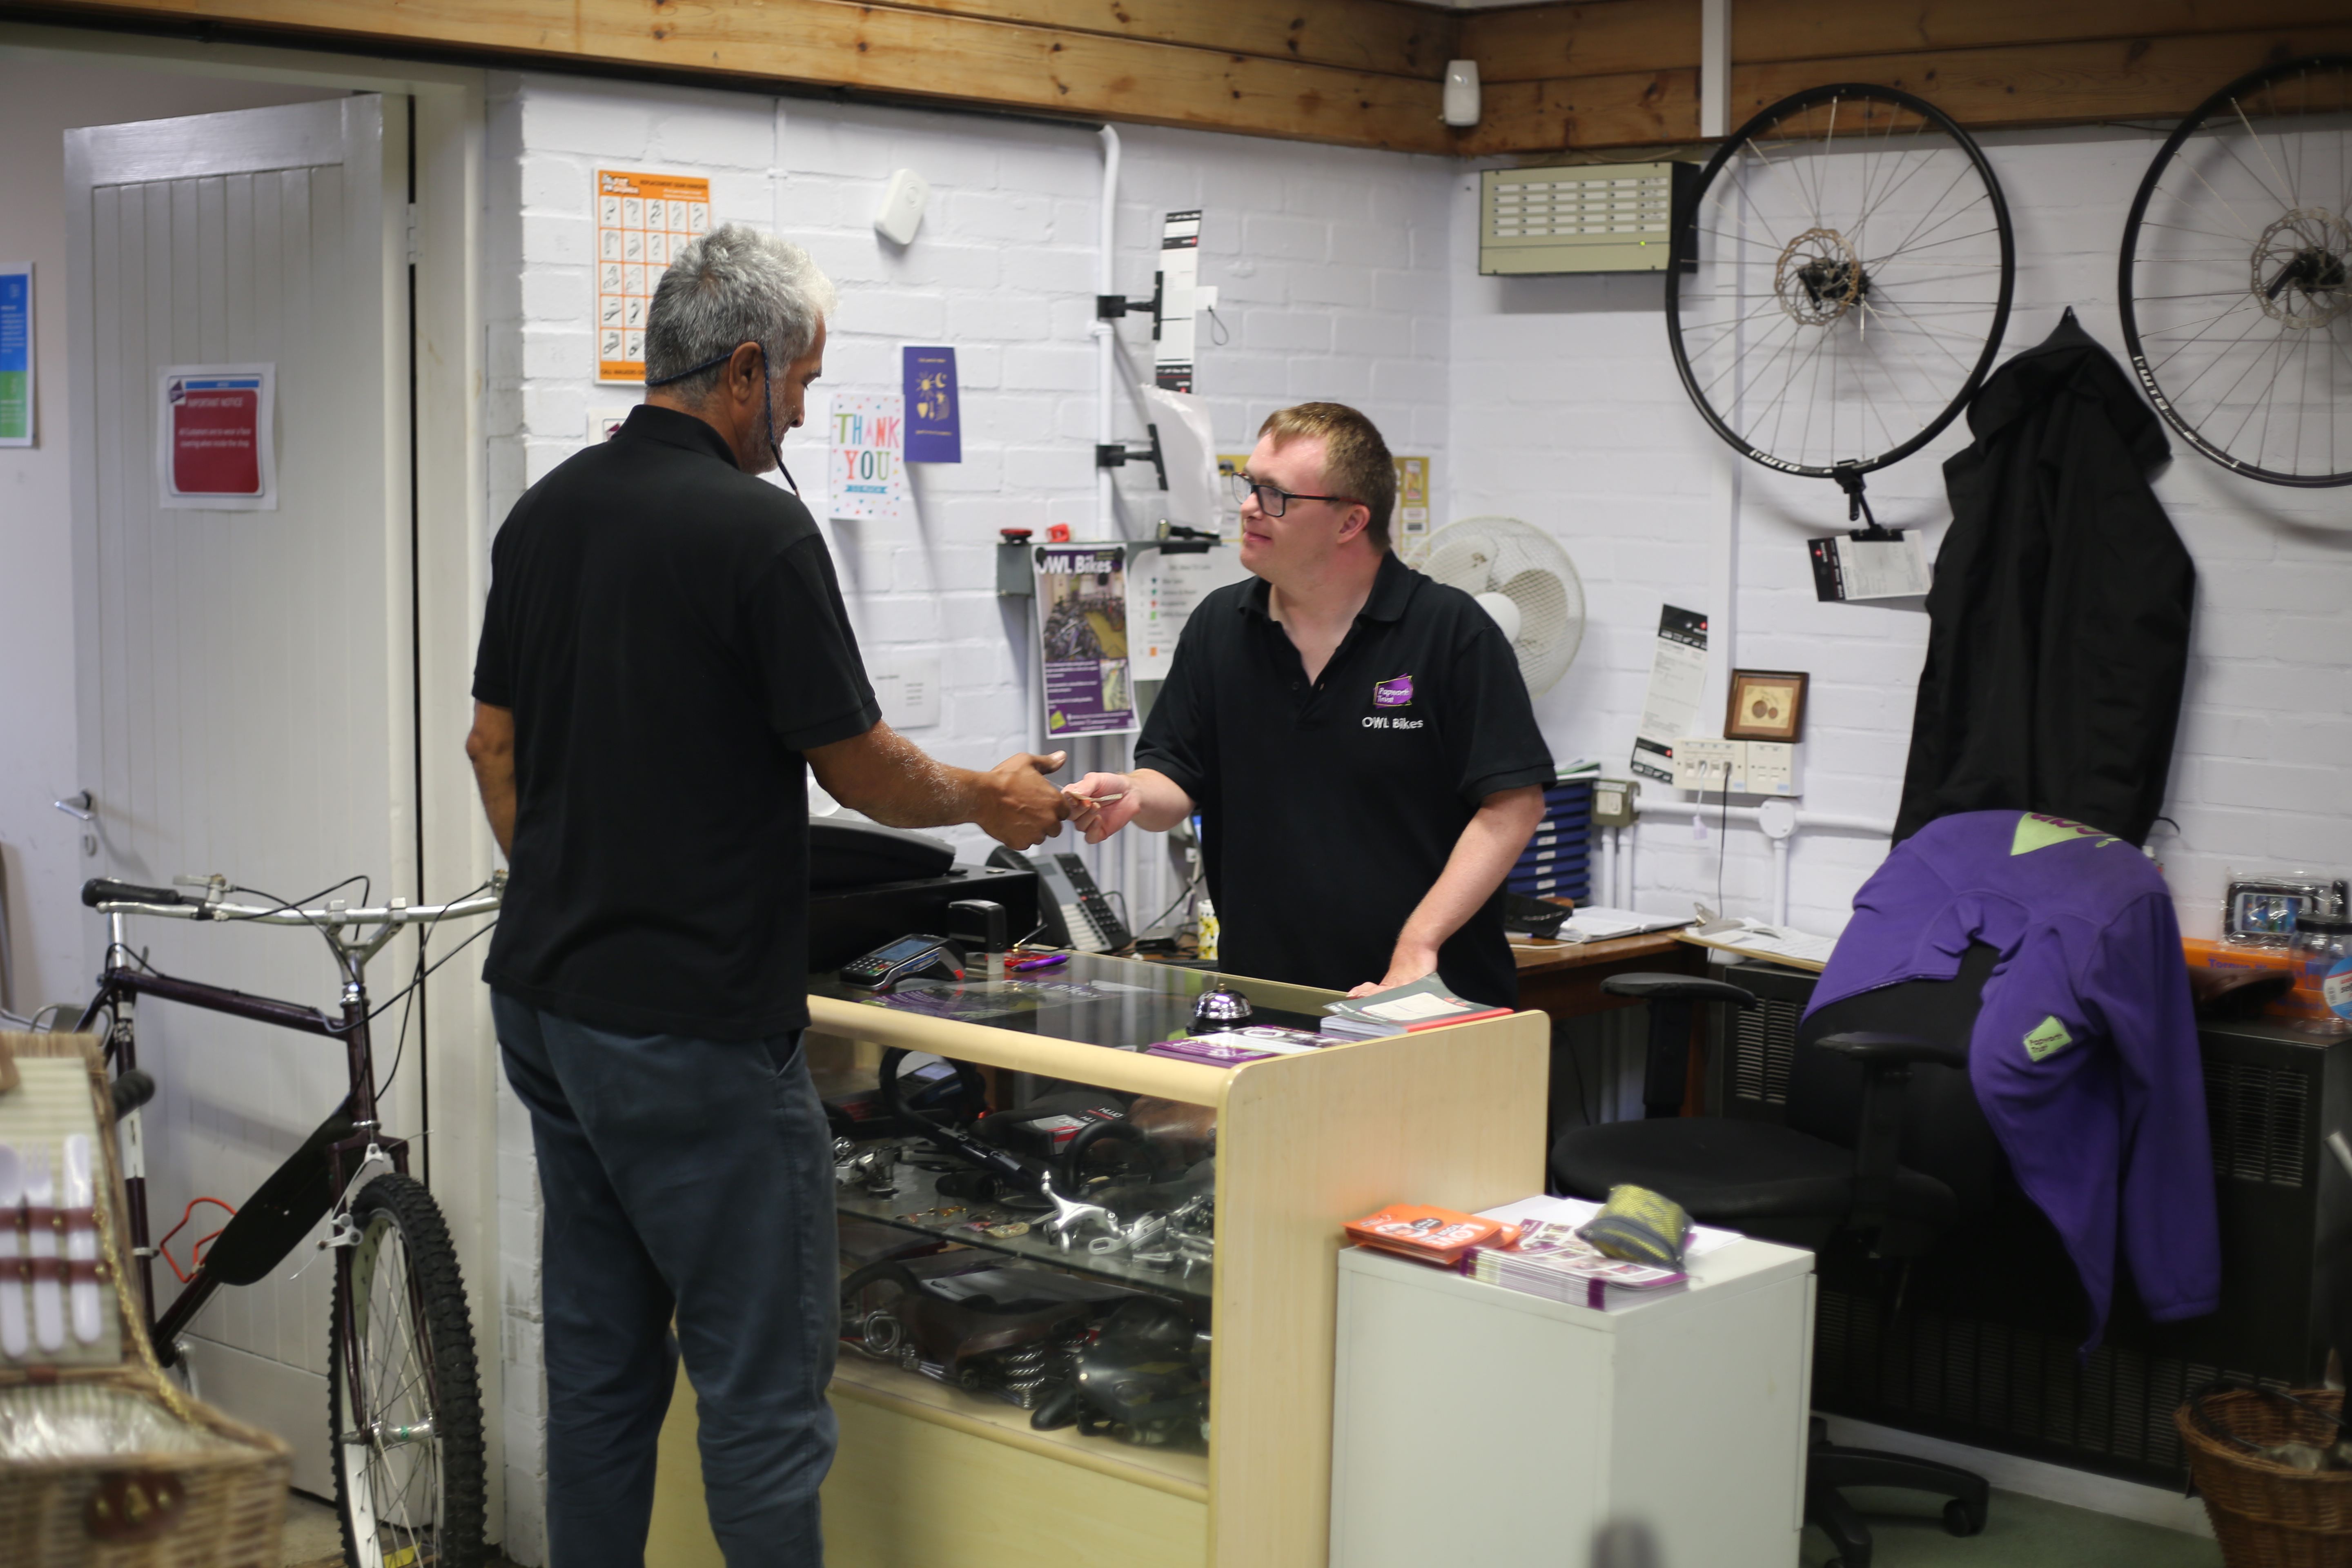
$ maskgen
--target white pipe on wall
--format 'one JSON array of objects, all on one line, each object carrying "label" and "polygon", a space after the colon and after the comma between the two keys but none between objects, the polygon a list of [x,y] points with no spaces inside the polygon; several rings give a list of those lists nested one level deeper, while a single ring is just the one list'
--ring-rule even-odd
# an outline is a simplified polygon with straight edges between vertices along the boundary
[{"label": "white pipe on wall", "polygon": [[[1098,220],[1096,294],[1102,297],[1120,292],[1116,278],[1115,234],[1117,204],[1121,159],[1121,140],[1114,127],[1104,125],[1098,132],[1104,149]],[[1117,343],[1112,322],[1097,318],[1090,326],[1097,346],[1097,443],[1108,444],[1114,440],[1114,408]],[[1116,497],[1112,470],[1097,468],[1097,537],[1106,540],[1118,538],[1116,515]]]},{"label": "white pipe on wall", "polygon": [[[1776,800],[1759,806],[1705,806],[1705,818],[1711,824],[1737,821],[1758,826],[1767,833],[1773,857],[1772,921],[1784,925],[1789,918],[1790,871],[1790,846],[1793,832],[1774,832],[1765,820],[1765,813],[1785,807],[1793,828],[1837,831],[1891,837],[1894,825],[1888,821],[1847,814],[1807,811]],[[1612,856],[1612,862],[1623,865],[1626,883],[1622,895],[1628,901],[1615,907],[1632,908],[1635,891],[1632,872],[1635,839],[1620,832],[1622,847]],[[1636,805],[1636,823],[1654,816],[1663,821],[1670,813],[1678,816],[1684,803]],[[1611,898],[1613,904],[1619,895],[1612,883]]]}]

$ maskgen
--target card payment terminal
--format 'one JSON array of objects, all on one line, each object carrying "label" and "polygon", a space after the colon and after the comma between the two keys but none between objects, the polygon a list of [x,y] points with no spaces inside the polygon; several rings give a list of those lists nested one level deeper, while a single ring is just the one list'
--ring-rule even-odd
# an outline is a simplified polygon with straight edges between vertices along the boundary
[{"label": "card payment terminal", "polygon": [[919,979],[963,980],[963,960],[955,946],[943,937],[918,933],[900,937],[849,963],[837,972],[839,979],[846,985],[886,992],[904,982]]}]

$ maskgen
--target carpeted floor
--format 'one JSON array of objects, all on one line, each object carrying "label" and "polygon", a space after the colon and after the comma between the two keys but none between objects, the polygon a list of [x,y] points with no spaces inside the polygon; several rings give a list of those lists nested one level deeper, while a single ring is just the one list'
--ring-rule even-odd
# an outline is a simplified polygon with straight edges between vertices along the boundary
[{"label": "carpeted floor", "polygon": [[[1848,1496],[1869,1515],[1875,1542],[1872,1568],[2220,1568],[2222,1560],[2218,1544],[2210,1539],[2006,1491],[1994,1490],[1984,1533],[1964,1540],[1946,1534],[1939,1516],[1918,1493],[1856,1489]],[[1801,1552],[1803,1568],[1817,1568],[1831,1558],[1830,1542],[1816,1530],[1805,1531]]]}]

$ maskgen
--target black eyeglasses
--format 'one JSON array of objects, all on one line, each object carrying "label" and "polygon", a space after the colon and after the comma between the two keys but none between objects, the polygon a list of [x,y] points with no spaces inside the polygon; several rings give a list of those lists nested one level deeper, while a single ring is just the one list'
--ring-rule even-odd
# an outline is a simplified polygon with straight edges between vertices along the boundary
[{"label": "black eyeglasses", "polygon": [[1255,481],[1244,474],[1236,473],[1229,477],[1232,492],[1237,503],[1245,503],[1254,492],[1263,515],[1278,520],[1285,516],[1287,501],[1297,500],[1354,503],[1355,498],[1327,495],[1308,495],[1288,492],[1270,484]]}]

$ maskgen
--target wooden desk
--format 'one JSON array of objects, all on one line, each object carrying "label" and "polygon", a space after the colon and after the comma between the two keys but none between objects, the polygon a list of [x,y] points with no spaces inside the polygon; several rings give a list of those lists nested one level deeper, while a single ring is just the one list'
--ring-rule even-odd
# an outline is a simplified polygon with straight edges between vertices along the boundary
[{"label": "wooden desk", "polygon": [[1593,942],[1532,945],[1532,938],[1514,940],[1521,1008],[1542,1010],[1556,1020],[1639,1005],[1635,1000],[1602,994],[1600,982],[1612,974],[1641,972],[1705,974],[1706,950],[1677,941],[1671,932],[1654,932]]}]

